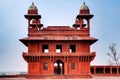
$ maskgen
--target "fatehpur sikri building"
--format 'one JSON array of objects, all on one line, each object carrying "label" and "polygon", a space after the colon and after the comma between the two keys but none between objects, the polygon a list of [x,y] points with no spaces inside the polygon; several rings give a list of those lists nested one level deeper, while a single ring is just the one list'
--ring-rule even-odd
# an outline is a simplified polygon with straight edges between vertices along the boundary
[{"label": "fatehpur sikri building", "polygon": [[35,6],[33,2],[32,4],[28,9],[28,11],[26,15],[23,16],[28,20],[28,36],[25,38],[20,39],[20,40],[24,45],[28,47],[28,52],[23,52],[23,56],[24,60],[28,63],[28,76],[36,77],[36,76],[40,78],[48,77],[53,77],[58,78],[56,77],[69,78],[91,78],[91,77],[96,75],[99,76],[120,76],[120,66],[114,66],[98,65],[94,66],[90,65],[91,61],[93,61],[96,55],[96,52],[90,52],[90,46],[94,44],[98,39],[94,38],[90,36],[90,30],[91,26],[90,25],[90,21],[93,17],[94,15],[90,13],[89,7],[84,3],[82,5],[79,12],[73,25],[71,26],[50,26],[44,27],[42,23],[41,22],[41,16],[38,12],[38,10],[36,6]]}]

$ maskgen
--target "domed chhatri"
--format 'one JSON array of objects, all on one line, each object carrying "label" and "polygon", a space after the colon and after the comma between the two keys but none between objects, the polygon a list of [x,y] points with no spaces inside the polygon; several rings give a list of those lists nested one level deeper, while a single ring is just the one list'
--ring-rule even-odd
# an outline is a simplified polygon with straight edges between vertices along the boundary
[{"label": "domed chhatri", "polygon": [[85,3],[85,1],[82,6],[81,5],[80,10],[89,10],[89,8]]},{"label": "domed chhatri", "polygon": [[80,14],[89,14],[90,13],[89,8],[85,3],[85,1],[82,6],[80,8]]},{"label": "domed chhatri", "polygon": [[39,27],[39,29],[44,25],[40,23],[41,16],[38,12],[38,10],[36,6],[35,6],[33,2],[32,1],[32,5],[28,8],[27,14],[23,16],[28,20],[28,32],[31,28],[31,31],[35,26],[37,30]]},{"label": "domed chhatri", "polygon": [[34,4],[33,2],[32,5],[27,9],[30,10],[37,10],[37,8]]},{"label": "domed chhatri", "polygon": [[38,14],[38,10],[36,6],[35,6],[33,2],[32,4],[28,9],[28,14]]}]

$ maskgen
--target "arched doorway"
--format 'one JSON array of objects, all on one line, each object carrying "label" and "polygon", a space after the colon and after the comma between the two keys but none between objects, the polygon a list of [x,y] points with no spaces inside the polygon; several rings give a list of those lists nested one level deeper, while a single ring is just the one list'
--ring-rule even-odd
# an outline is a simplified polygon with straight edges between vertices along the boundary
[{"label": "arched doorway", "polygon": [[54,74],[59,74],[57,75],[64,74],[64,61],[63,63],[60,59],[58,60],[54,63]]}]

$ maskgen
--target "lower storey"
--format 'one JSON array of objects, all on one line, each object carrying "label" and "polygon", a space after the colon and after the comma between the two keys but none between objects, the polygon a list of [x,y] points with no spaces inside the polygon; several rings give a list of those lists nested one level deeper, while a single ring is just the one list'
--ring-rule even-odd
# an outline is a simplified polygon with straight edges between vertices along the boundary
[{"label": "lower storey", "polygon": [[71,57],[73,58],[70,58],[67,60],[63,58],[54,58],[54,60],[51,60],[47,58],[45,60],[45,58],[40,60],[40,62],[28,62],[28,75],[35,75],[44,76],[46,75],[49,76],[47,75],[51,76],[52,74],[52,77],[57,76],[65,75],[63,76],[66,77],[73,77],[74,74],[74,77],[83,77],[81,76],[86,77],[90,77],[90,62],[84,61],[85,62],[81,62],[78,58]]}]

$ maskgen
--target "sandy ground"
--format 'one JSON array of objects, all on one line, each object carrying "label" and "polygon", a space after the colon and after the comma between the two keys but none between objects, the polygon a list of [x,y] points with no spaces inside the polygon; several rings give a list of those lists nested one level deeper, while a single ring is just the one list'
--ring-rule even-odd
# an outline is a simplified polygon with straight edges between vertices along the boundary
[{"label": "sandy ground", "polygon": [[92,77],[94,78],[86,79],[32,79],[20,78],[0,78],[0,80],[120,80],[120,77]]}]

